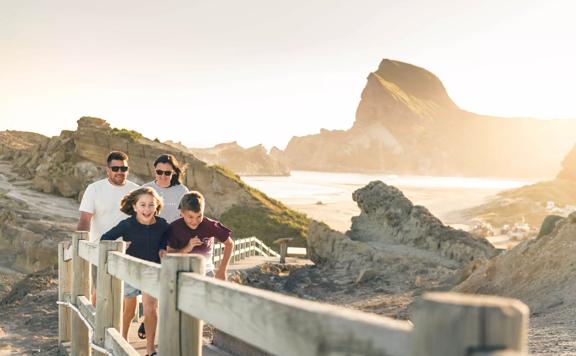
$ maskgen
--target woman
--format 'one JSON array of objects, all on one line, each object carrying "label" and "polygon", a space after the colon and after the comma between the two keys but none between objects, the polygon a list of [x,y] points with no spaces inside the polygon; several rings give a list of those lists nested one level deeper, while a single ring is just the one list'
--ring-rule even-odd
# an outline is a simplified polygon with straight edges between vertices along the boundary
[{"label": "woman", "polygon": [[154,161],[155,177],[154,181],[144,184],[143,187],[152,187],[163,198],[164,208],[159,215],[170,223],[180,217],[178,206],[183,195],[187,193],[188,189],[182,183],[185,167],[181,167],[175,156],[168,154],[162,154]]},{"label": "woman", "polygon": [[[170,154],[162,154],[154,161],[155,177],[154,181],[144,184],[143,187],[151,187],[163,198],[163,208],[159,215],[170,223],[180,218],[180,213],[178,207],[182,196],[188,192],[188,188],[182,184],[184,174],[185,166],[181,166],[175,157]],[[146,338],[145,324],[143,321],[138,330],[138,336],[142,339]]]}]

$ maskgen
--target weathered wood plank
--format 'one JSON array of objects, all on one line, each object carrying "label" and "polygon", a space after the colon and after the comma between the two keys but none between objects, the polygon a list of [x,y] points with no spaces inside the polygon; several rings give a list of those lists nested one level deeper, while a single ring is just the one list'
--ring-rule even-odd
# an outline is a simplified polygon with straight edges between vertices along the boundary
[{"label": "weathered wood plank", "polygon": [[104,346],[105,342],[106,329],[112,327],[121,330],[122,326],[123,285],[121,280],[115,278],[108,273],[108,262],[109,252],[116,251],[123,254],[125,250],[125,242],[121,241],[101,241],[99,245],[99,259],[98,266],[101,267],[97,276],[97,290],[96,317],[94,333],[94,343],[100,346]]},{"label": "weathered wood plank", "polygon": [[408,323],[361,312],[309,301],[221,281],[188,273],[182,273],[179,278],[178,299],[178,308],[186,313],[203,320],[221,330],[273,354],[293,356],[338,354],[361,355],[387,355],[396,356],[410,354],[409,338],[412,326]]},{"label": "weathered wood plank", "polygon": [[79,296],[77,299],[77,307],[81,314],[88,322],[91,328],[94,329],[95,323],[95,314],[96,312],[94,306],[92,305],[90,300],[84,296]]},{"label": "weathered wood plank", "polygon": [[64,261],[71,261],[73,252],[72,251],[72,245],[70,242],[66,248],[65,247],[64,254]]},{"label": "weathered wood plank", "polygon": [[194,271],[204,274],[205,262],[203,257],[199,255],[179,254],[167,254],[162,261],[161,295],[159,300],[160,304],[159,337],[159,355],[189,355],[193,356],[202,355],[202,321],[180,312],[177,308],[177,298],[183,294],[179,294],[177,289],[183,272],[190,272]]},{"label": "weathered wood plank", "polygon": [[98,256],[98,244],[94,242],[82,241],[81,241],[79,245],[79,254],[84,260],[88,261],[93,265],[97,266],[99,257]]},{"label": "weathered wood plank", "polygon": [[[58,275],[59,279],[58,290],[58,300],[64,302],[67,294],[70,294],[72,286],[72,278],[71,261],[65,261],[65,250],[67,250],[71,244],[67,241],[58,243]],[[71,312],[67,306],[63,305],[58,305],[59,321],[59,335],[58,340],[59,344],[70,341],[71,331],[70,327],[71,319]]]},{"label": "weathered wood plank", "polygon": [[[72,302],[80,309],[80,305],[78,305],[78,296],[90,296],[90,285],[91,281],[90,264],[79,256],[79,245],[82,240],[88,240],[88,232],[76,232],[73,234],[72,251],[72,268],[73,274],[71,298]],[[90,355],[89,336],[89,331],[79,316],[75,315],[72,318],[72,323],[71,328],[72,332],[71,339],[71,353],[76,356]]]},{"label": "weathered wood plank", "polygon": [[497,351],[514,351],[522,354],[527,353],[528,321],[528,307],[518,300],[491,296],[468,295],[455,293],[427,293],[416,307],[414,316],[413,355],[448,356],[480,353],[489,351],[493,353]]},{"label": "weathered wood plank", "polygon": [[288,247],[287,250],[287,256],[291,256],[302,257],[306,256],[307,252],[306,248],[300,247]]},{"label": "weathered wood plank", "polygon": [[106,329],[105,338],[104,344],[106,349],[110,351],[116,356],[141,356],[127,341],[123,339],[119,331],[113,328]]},{"label": "weathered wood plank", "polygon": [[118,252],[109,252],[108,263],[108,272],[109,274],[154,297],[159,299],[160,291],[160,265],[156,263],[146,261]]}]

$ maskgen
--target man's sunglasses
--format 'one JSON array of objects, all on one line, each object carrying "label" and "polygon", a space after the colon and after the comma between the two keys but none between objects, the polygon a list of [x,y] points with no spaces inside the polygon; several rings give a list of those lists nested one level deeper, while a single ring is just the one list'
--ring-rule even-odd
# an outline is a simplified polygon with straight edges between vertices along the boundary
[{"label": "man's sunglasses", "polygon": [[127,166],[110,166],[110,168],[113,172],[117,172],[119,171],[124,172],[128,171],[129,167]]},{"label": "man's sunglasses", "polygon": [[173,173],[173,171],[167,170],[169,171],[157,170],[155,171],[157,175],[161,176],[163,174],[166,176],[171,176]]}]

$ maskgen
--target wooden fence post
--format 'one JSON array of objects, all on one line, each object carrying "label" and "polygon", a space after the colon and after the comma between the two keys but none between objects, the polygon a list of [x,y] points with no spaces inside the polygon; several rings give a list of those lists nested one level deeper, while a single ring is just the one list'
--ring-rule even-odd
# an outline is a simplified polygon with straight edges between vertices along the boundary
[{"label": "wooden fence post", "polygon": [[[73,273],[72,284],[71,303],[78,307],[78,296],[84,295],[90,300],[90,286],[91,282],[90,263],[82,259],[78,254],[80,241],[88,239],[88,232],[81,231],[73,233],[72,246],[72,269]],[[89,336],[90,338],[90,333],[88,328],[76,313],[72,318],[71,329],[72,333],[71,338],[71,351],[73,355],[78,356],[90,355],[91,353]]]},{"label": "wooden fence post", "polygon": [[412,356],[449,356],[472,355],[506,355],[510,354],[521,355],[527,354],[528,325],[528,307],[518,300],[489,296],[468,295],[455,293],[427,293],[417,306],[413,320],[415,326],[412,337]]},{"label": "wooden fence post", "polygon": [[199,255],[181,254],[167,254],[162,261],[160,299],[159,342],[159,355],[182,355],[189,356],[202,355],[202,342],[203,322],[190,316],[185,313],[181,312],[177,309],[178,285],[178,274],[181,272],[193,272],[205,275],[205,258]]},{"label": "wooden fence post", "polygon": [[[94,343],[101,347],[105,347],[105,336],[107,328],[112,327],[118,330],[122,330],[122,316],[123,294],[123,288],[122,281],[109,274],[107,269],[108,265],[108,253],[111,251],[125,252],[125,242],[121,241],[100,241],[99,246],[99,253],[96,295],[96,315],[94,335]],[[97,352],[96,355],[104,355]]]},{"label": "wooden fence post", "polygon": [[[64,261],[64,251],[70,247],[70,241],[65,241],[58,244],[58,299],[61,303],[65,301],[65,296],[70,295],[71,291],[72,276],[71,261]],[[58,339],[59,347],[65,342],[70,341],[71,333],[70,325],[71,313],[68,307],[64,305],[58,305],[59,321],[59,335]]]},{"label": "wooden fence post", "polygon": [[286,255],[287,255],[288,243],[294,238],[281,238],[276,240],[272,243],[279,245],[280,259],[279,263],[283,264],[285,263]]}]

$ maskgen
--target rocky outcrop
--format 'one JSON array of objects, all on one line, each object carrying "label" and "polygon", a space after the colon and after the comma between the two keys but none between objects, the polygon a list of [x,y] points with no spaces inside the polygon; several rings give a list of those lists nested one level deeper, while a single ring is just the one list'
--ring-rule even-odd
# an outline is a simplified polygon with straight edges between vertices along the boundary
[{"label": "rocky outcrop", "polygon": [[400,244],[393,244],[377,242],[365,242],[352,240],[346,235],[331,229],[326,225],[314,222],[309,226],[308,252],[311,260],[315,262],[319,268],[329,272],[332,277],[343,284],[351,284],[376,279],[385,280],[390,292],[400,293],[416,289],[424,289],[435,288],[453,283],[452,281],[458,273],[461,266],[458,262],[448,259],[429,251],[421,250]]},{"label": "rocky outcrop", "polygon": [[75,230],[78,217],[78,203],[74,200],[47,194],[39,192],[33,189],[33,182],[22,178],[13,172],[8,162],[0,161],[0,266],[7,267],[23,272],[33,272],[54,266],[57,262],[56,247],[59,242],[69,237],[69,233]]},{"label": "rocky outcrop", "polygon": [[86,185],[105,176],[105,159],[111,150],[120,150],[129,154],[130,179],[138,183],[142,183],[153,179],[153,162],[159,154],[168,153],[175,155],[180,162],[187,165],[184,183],[191,189],[201,191],[205,196],[207,201],[206,214],[220,219],[233,230],[236,237],[257,236],[269,243],[279,237],[293,236],[302,238],[297,240],[297,245],[305,245],[304,239],[309,221],[304,215],[292,211],[277,201],[273,200],[242,182],[238,176],[219,166],[211,166],[188,153],[167,145],[147,139],[135,131],[111,128],[105,120],[83,116],[78,122],[78,129],[74,131],[65,131],[59,136],[26,150],[13,151],[11,156],[14,167],[25,177],[32,179],[35,188],[44,192],[80,199]]},{"label": "rocky outcrop", "polygon": [[554,227],[550,233],[533,240],[523,242],[511,250],[498,256],[479,268],[465,281],[455,288],[455,291],[468,293],[489,294],[517,298],[528,304],[533,313],[545,312],[559,306],[566,307],[573,306],[576,302],[576,276],[574,272],[574,257],[576,253],[576,214],[572,214],[561,221],[557,221]]},{"label": "rocky outcrop", "polygon": [[380,182],[373,182],[356,191],[353,196],[361,210],[361,215],[353,219],[352,229],[345,234],[332,230],[324,224],[315,222],[310,225],[308,239],[308,255],[322,271],[330,271],[329,274],[342,283],[353,284],[375,280],[385,284],[388,293],[402,293],[454,286],[465,278],[477,267],[496,254],[496,250],[485,239],[477,239],[465,232],[446,227],[423,207],[415,206],[397,189]]},{"label": "rocky outcrop", "polygon": [[175,147],[192,154],[199,159],[210,164],[215,164],[223,166],[239,175],[250,176],[288,176],[290,173],[288,167],[268,153],[263,145],[257,145],[246,149],[234,142],[220,144],[210,148],[189,148],[179,143],[175,143],[167,140],[166,144]]},{"label": "rocky outcrop", "polygon": [[353,197],[361,211],[360,215],[352,218],[351,230],[346,233],[352,240],[365,241],[375,241],[400,244],[434,252],[444,257],[461,263],[480,258],[490,258],[496,254],[495,248],[486,240],[482,238],[476,238],[469,233],[446,226],[428,211],[425,207],[413,205],[411,201],[405,197],[401,191],[380,181],[374,181],[353,193]]},{"label": "rocky outcrop", "polygon": [[552,174],[558,169],[562,155],[574,144],[572,132],[576,129],[576,123],[572,120],[541,120],[517,118],[503,118],[483,116],[461,110],[450,98],[440,80],[427,70],[405,63],[384,59],[376,71],[369,74],[357,109],[355,122],[349,130],[321,130],[319,134],[292,138],[285,150],[282,158],[292,169],[330,171],[365,172],[383,172],[440,175],[530,177]]},{"label": "rocky outcrop", "polygon": [[9,158],[15,152],[29,149],[37,145],[45,143],[50,139],[40,134],[30,132],[16,131],[7,130],[7,131],[0,132],[0,156],[4,156],[4,158]]},{"label": "rocky outcrop", "polygon": [[576,208],[576,145],[566,156],[563,160],[562,167],[555,179],[547,181],[542,181],[515,189],[504,191],[493,197],[484,204],[462,211],[461,214],[466,217],[486,221],[495,226],[510,225],[524,221],[532,226],[539,226],[548,214],[557,214],[565,217]]}]

